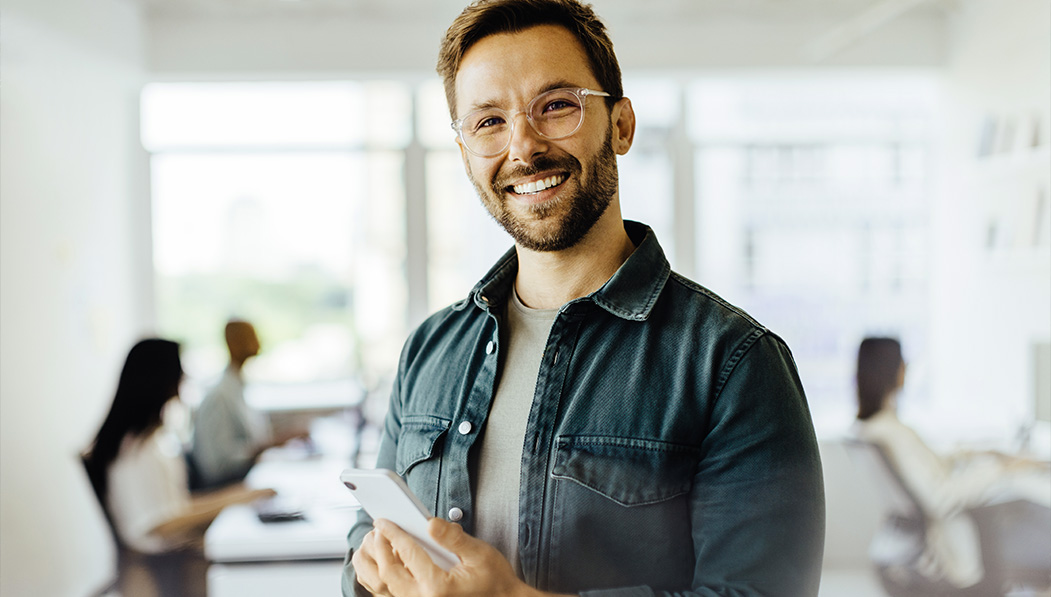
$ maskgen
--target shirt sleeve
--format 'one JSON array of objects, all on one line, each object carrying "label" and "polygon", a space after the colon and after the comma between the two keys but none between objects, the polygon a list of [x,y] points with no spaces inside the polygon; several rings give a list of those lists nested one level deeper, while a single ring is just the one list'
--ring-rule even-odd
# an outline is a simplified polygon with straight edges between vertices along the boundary
[{"label": "shirt sleeve", "polygon": [[[804,392],[792,356],[783,341],[768,332],[751,344],[738,348],[719,375],[726,380],[717,391],[708,432],[702,446],[703,455],[695,473],[690,495],[689,514],[693,532],[695,564],[693,587],[673,595],[754,595],[817,595],[823,551],[825,514],[823,480],[818,446]],[[630,588],[625,592],[600,592],[587,595],[672,595]]]},{"label": "shirt sleeve", "polygon": [[941,519],[949,518],[968,507],[980,503],[986,491],[1002,473],[1002,468],[992,461],[971,461],[972,466],[954,466],[946,459],[931,449],[918,433],[895,417],[876,415],[880,418],[865,427],[866,435],[879,443],[886,451],[892,464],[927,513]]}]

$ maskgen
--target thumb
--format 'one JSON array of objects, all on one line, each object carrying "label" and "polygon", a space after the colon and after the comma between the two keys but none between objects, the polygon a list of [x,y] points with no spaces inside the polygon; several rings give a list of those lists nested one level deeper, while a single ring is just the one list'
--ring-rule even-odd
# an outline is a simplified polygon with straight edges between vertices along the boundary
[{"label": "thumb", "polygon": [[428,523],[428,532],[433,539],[440,545],[458,555],[466,549],[469,549],[472,538],[464,532],[461,526],[455,523],[449,522],[437,517],[432,517]]},{"label": "thumb", "polygon": [[[462,564],[448,571],[452,574],[463,577],[469,577],[480,574],[494,582],[501,578],[510,583],[516,578],[510,562],[497,549],[484,541],[467,534],[460,525],[437,518],[431,518],[428,524],[428,533],[440,546],[455,554]],[[515,592],[508,590],[484,593],[487,594],[509,595]]]}]

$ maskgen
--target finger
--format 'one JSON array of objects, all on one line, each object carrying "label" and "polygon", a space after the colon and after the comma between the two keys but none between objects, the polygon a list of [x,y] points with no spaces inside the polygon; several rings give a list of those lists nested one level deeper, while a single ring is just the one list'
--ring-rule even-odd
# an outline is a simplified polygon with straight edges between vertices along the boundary
[{"label": "finger", "polygon": [[436,578],[444,572],[434,564],[429,555],[415,538],[393,523],[385,520],[378,520],[376,525],[376,529],[379,535],[387,540],[403,563],[407,574],[411,576],[414,584],[419,583],[432,586]]},{"label": "finger", "polygon": [[377,530],[370,532],[373,536],[370,548],[370,553],[375,561],[382,574],[386,568],[400,565],[400,561],[387,538]]},{"label": "finger", "polygon": [[375,530],[369,532],[363,537],[361,545],[355,551],[355,555],[359,553],[366,555],[372,560],[372,554],[375,548],[374,546],[375,540]]},{"label": "finger", "polygon": [[386,520],[379,519],[380,526],[375,527],[375,544],[377,548],[377,562],[379,569],[379,577],[391,593],[398,595],[413,595],[418,594],[417,583],[413,572],[406,567],[403,558],[403,553],[390,542],[382,529],[384,525],[396,529],[399,533],[406,535],[400,528]]},{"label": "finger", "polygon": [[351,561],[358,583],[367,589],[370,593],[377,594],[381,594],[385,589],[380,581],[377,564],[371,554],[374,540],[372,531],[364,537],[361,547],[354,551]]},{"label": "finger", "polygon": [[356,581],[371,593],[375,594],[379,593],[378,571],[374,560],[362,551],[356,550],[352,556],[351,563],[355,573]]}]

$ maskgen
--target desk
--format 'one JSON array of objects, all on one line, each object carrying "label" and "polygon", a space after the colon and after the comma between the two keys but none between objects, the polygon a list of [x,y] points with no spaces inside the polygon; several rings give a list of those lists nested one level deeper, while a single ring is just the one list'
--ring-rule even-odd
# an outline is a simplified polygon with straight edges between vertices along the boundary
[{"label": "desk", "polygon": [[251,487],[273,487],[282,499],[297,506],[304,514],[304,520],[262,523],[252,505],[239,505],[225,508],[205,533],[205,555],[209,561],[208,580],[208,597],[319,595],[339,596],[343,557],[346,552],[346,536],[356,517],[358,504],[339,480],[339,473],[350,465],[347,459],[319,457],[304,460],[277,455],[258,462],[245,480]]}]

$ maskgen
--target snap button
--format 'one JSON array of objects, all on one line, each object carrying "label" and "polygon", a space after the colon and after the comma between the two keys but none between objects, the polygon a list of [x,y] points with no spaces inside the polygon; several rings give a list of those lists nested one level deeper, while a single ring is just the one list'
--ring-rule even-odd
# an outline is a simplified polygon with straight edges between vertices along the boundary
[{"label": "snap button", "polygon": [[463,421],[458,425],[458,430],[461,435],[466,435],[470,433],[473,428],[472,424],[468,421]]},{"label": "snap button", "polygon": [[454,507],[449,510],[448,515],[449,520],[453,522],[457,522],[463,519],[463,512],[459,507]]},{"label": "snap button", "polygon": [[489,341],[486,346],[486,353],[490,355],[494,352],[495,348],[495,345],[493,341]]}]

